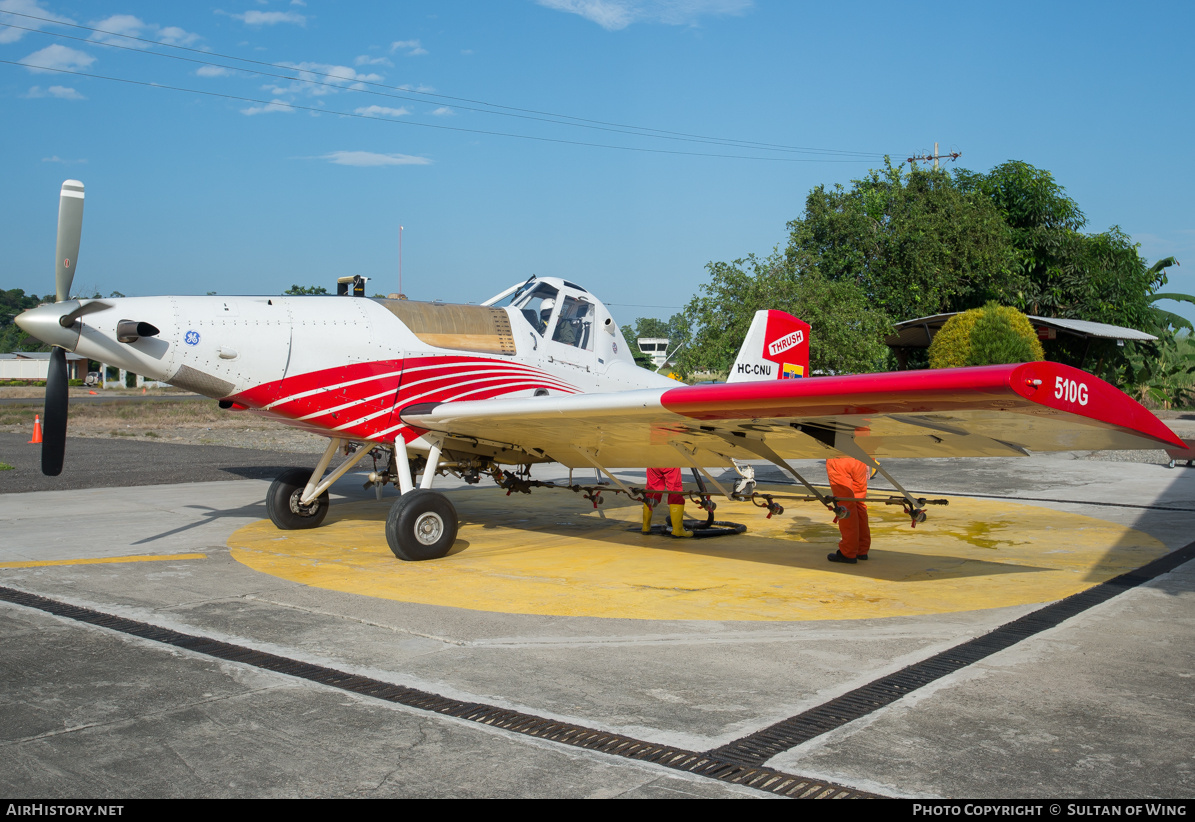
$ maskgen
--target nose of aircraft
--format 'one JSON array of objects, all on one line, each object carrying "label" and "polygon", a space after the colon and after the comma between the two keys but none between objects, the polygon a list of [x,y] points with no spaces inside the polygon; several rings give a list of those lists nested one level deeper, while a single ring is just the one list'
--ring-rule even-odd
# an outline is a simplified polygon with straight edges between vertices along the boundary
[{"label": "nose of aircraft", "polygon": [[78,301],[66,301],[58,303],[43,305],[26,311],[16,317],[15,322],[22,330],[43,342],[70,350],[76,347],[80,333],[80,326],[73,322],[67,327],[63,327],[59,320],[80,307]]}]

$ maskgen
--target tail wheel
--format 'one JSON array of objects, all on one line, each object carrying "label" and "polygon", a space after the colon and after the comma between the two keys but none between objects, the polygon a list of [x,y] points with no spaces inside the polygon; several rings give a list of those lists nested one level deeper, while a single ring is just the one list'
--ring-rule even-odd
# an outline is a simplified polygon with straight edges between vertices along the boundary
[{"label": "tail wheel", "polygon": [[301,505],[300,500],[311,474],[310,469],[294,468],[283,472],[271,485],[266,496],[266,509],[271,520],[280,530],[295,530],[315,528],[322,524],[329,510],[329,495],[327,490],[308,505]]},{"label": "tail wheel", "polygon": [[387,541],[393,553],[400,559],[407,561],[418,561],[441,558],[448,553],[455,541],[458,528],[457,514],[450,500],[441,493],[425,489],[417,489],[402,495],[393,505],[388,516],[386,528]]}]

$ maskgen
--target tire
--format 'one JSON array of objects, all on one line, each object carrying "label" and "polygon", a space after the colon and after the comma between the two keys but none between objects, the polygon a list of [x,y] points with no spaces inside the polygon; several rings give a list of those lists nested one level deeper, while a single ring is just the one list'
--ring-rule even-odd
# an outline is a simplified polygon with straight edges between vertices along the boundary
[{"label": "tire", "polygon": [[327,491],[322,494],[310,505],[305,508],[299,506],[298,501],[311,475],[311,469],[293,468],[285,471],[272,483],[267,493],[266,506],[269,517],[276,527],[282,530],[297,530],[315,528],[321,525],[329,511],[329,495]]},{"label": "tire", "polygon": [[419,561],[442,558],[448,553],[455,541],[458,529],[458,521],[455,509],[450,500],[441,493],[425,489],[415,489],[401,496],[391,508],[386,525],[387,542],[395,556],[404,561]]}]

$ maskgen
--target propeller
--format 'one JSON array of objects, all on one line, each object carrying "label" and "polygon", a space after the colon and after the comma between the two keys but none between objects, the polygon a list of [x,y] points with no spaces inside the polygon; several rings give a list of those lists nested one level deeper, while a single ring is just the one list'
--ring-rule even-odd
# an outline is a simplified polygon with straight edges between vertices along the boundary
[{"label": "propeller", "polygon": [[[55,346],[51,352],[45,397],[42,457],[42,472],[48,476],[59,476],[63,467],[68,408],[68,379],[65,349]],[[56,300],[60,303],[69,299],[80,247],[84,197],[84,185],[76,180],[67,180],[62,185],[60,197],[56,251]],[[84,303],[58,320],[63,327],[68,327],[85,314],[108,307],[106,303]]]}]

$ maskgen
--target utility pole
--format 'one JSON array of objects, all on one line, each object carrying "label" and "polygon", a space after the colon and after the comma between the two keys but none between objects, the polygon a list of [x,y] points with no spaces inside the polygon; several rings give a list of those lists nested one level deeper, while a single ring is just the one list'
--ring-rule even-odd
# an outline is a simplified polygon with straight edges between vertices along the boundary
[{"label": "utility pole", "polygon": [[956,160],[961,156],[961,152],[953,152],[946,154],[939,154],[939,145],[936,141],[934,144],[934,151],[932,155],[924,155],[911,157],[907,158],[907,162],[913,165],[920,161],[928,162],[933,161],[935,170],[939,169],[939,160]]},{"label": "utility pole", "polygon": [[399,287],[398,291],[399,299],[406,299],[402,288],[402,242],[403,226],[400,224],[399,243]]}]

